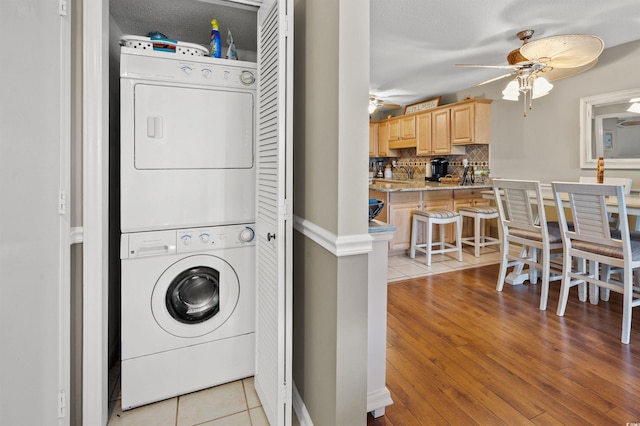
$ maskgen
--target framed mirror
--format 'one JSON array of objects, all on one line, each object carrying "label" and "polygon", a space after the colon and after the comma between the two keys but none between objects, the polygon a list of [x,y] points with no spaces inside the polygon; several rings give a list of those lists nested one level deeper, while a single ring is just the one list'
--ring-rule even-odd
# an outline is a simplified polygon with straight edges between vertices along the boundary
[{"label": "framed mirror", "polygon": [[598,157],[602,156],[605,160],[606,168],[615,169],[640,169],[640,88],[581,98],[580,103],[580,166],[584,169],[596,169]]}]

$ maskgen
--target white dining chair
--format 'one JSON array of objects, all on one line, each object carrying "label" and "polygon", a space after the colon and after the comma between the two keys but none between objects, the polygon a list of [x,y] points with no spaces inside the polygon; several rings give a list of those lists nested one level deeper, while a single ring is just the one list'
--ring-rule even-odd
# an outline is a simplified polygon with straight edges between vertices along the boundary
[{"label": "white dining chair", "polygon": [[548,226],[546,218],[540,184],[538,181],[494,179],[493,184],[494,194],[499,213],[502,243],[502,256],[499,275],[496,290],[502,292],[507,276],[507,269],[513,266],[515,275],[521,275],[524,264],[529,266],[529,281],[534,285],[537,281],[537,274],[540,273],[541,283],[540,310],[546,310],[550,281],[561,279],[558,269],[552,267],[551,259],[553,250],[558,250],[562,248],[562,242],[558,226]]},{"label": "white dining chair", "polygon": [[[632,178],[614,177],[604,177],[603,184],[612,185],[624,185],[624,192],[626,196],[630,195],[632,184]],[[608,215],[610,226],[618,230],[620,229],[619,215],[609,212]],[[585,183],[596,184],[598,179],[594,176],[580,176],[579,181],[581,183]],[[610,265],[603,265],[602,268],[606,280],[612,274],[616,273],[617,271],[611,269]],[[601,288],[600,292],[600,296],[603,300],[607,301],[610,297],[608,288]],[[640,221],[637,217],[635,220],[635,231],[640,231]]]},{"label": "white dining chair", "polygon": [[[623,185],[590,184],[554,182],[552,184],[563,242],[564,261],[560,295],[557,313],[560,317],[565,314],[570,288],[575,285],[580,285],[584,293],[584,284],[588,282],[592,303],[597,303],[598,288],[605,288],[623,295],[623,314],[621,339],[622,343],[628,344],[630,339],[632,308],[640,305],[640,288],[633,286],[633,269],[640,267],[640,241],[630,238],[625,201],[625,190]],[[607,211],[607,198],[616,202],[620,221],[620,230],[610,229]],[[615,279],[611,276],[601,277],[599,264],[608,265],[619,270],[620,280]],[[568,201],[573,226],[568,226],[563,199]],[[587,261],[588,269],[584,266]]]}]

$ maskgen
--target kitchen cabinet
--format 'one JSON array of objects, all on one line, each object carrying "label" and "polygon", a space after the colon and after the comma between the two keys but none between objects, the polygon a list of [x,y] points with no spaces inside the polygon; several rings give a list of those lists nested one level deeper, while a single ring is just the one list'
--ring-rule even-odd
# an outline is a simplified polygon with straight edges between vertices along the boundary
[{"label": "kitchen cabinet", "polygon": [[416,116],[416,156],[435,154],[432,148],[432,113],[424,113]]},{"label": "kitchen cabinet", "polygon": [[369,157],[376,157],[378,154],[379,124],[376,122],[369,122]]},{"label": "kitchen cabinet", "polygon": [[378,151],[376,157],[397,157],[397,153],[389,148],[389,121],[383,121],[378,123]]},{"label": "kitchen cabinet", "polygon": [[401,250],[409,248],[411,231],[412,212],[421,208],[420,196],[420,192],[407,192],[405,193],[400,192],[389,194],[388,215],[388,223],[396,226],[396,230],[390,242],[389,250]]},{"label": "kitchen cabinet", "polygon": [[490,140],[490,106],[491,100],[483,99],[474,99],[451,106],[451,145],[489,144]]},{"label": "kitchen cabinet", "polygon": [[398,148],[409,148],[416,147],[416,115],[411,115],[409,116],[402,116],[402,117],[389,120],[389,148],[397,149]]},{"label": "kitchen cabinet", "polygon": [[449,107],[432,112],[432,150],[434,154],[445,154],[451,152],[450,133],[450,112]]}]

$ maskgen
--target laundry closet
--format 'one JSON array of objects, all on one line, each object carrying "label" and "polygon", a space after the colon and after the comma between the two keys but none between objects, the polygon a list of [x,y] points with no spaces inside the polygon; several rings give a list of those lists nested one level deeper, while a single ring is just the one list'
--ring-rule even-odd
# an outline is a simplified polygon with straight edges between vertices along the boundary
[{"label": "laundry closet", "polygon": [[[179,2],[143,0],[111,0],[109,16],[109,129],[110,133],[109,198],[109,368],[122,359],[122,392],[124,409],[254,375],[263,358],[279,361],[284,356],[290,359],[291,343],[274,340],[270,330],[291,326],[278,320],[277,312],[291,308],[290,300],[278,298],[261,302],[258,312],[255,307],[260,295],[256,285],[260,267],[278,270],[278,258],[286,256],[286,240],[280,241],[276,236],[292,234],[283,230],[287,225],[277,207],[278,199],[261,201],[260,191],[277,192],[280,158],[276,146],[283,129],[278,121],[279,90],[263,95],[257,89],[259,76],[273,88],[283,83],[277,67],[262,73],[258,63],[258,21],[262,18],[264,31],[278,35],[278,8],[259,10],[260,1],[233,2],[221,0]],[[219,21],[223,59],[228,49],[225,41],[230,33],[237,49],[238,61],[198,56],[178,57],[179,53],[151,52],[126,41],[157,30],[176,41],[208,47],[212,19]],[[262,362],[264,374],[256,373],[256,387],[268,417],[274,422],[287,411],[276,409],[281,403],[290,406],[291,389],[280,389],[280,383],[290,382],[290,369],[272,371]],[[275,253],[273,264],[254,261],[260,250]],[[264,52],[275,51],[272,60],[279,60],[277,38],[275,46],[262,48]],[[261,170],[267,184],[257,183],[256,176]],[[272,145],[275,140],[276,150],[261,149],[261,144]],[[283,285],[276,272],[273,284],[277,287]],[[260,166],[274,161],[277,168]],[[166,371],[166,377],[156,375],[156,371]]]}]

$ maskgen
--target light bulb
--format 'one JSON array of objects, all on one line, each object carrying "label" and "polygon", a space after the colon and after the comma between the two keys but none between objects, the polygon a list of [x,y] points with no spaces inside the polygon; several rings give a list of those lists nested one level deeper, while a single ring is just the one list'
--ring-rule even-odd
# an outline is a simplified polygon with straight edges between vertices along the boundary
[{"label": "light bulb", "polygon": [[503,99],[513,101],[517,101],[519,98],[519,86],[517,81],[515,79],[508,83],[508,84],[502,92],[503,96]]},{"label": "light bulb", "polygon": [[532,95],[532,99],[534,99],[547,95],[554,86],[550,83],[543,77],[539,77],[534,80],[533,85]]}]

